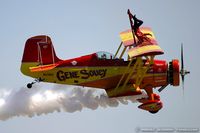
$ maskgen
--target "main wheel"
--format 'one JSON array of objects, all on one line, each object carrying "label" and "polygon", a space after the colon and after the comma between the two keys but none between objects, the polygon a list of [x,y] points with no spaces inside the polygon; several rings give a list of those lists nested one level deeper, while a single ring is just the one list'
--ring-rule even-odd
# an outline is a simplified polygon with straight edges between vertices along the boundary
[{"label": "main wheel", "polygon": [[149,111],[150,113],[155,114],[160,110],[156,110],[158,111]]}]

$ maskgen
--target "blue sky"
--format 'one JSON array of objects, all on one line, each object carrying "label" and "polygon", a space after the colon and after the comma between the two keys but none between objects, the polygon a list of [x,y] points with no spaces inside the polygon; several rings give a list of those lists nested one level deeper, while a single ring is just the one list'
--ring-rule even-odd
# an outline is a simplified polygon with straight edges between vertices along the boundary
[{"label": "blue sky", "polygon": [[[173,58],[180,58],[180,44],[184,43],[185,61],[185,67],[191,71],[190,75],[186,77],[185,88],[185,95],[183,99],[181,87],[168,86],[160,95],[164,105],[163,109],[157,114],[153,115],[141,110],[137,109],[138,104],[121,105],[116,108],[99,108],[95,110],[84,109],[80,112],[71,113],[61,112],[57,112],[46,115],[36,116],[31,118],[25,117],[15,117],[6,121],[0,121],[0,132],[4,133],[17,132],[23,133],[27,132],[47,132],[51,133],[56,132],[72,132],[76,133],[85,132],[94,132],[98,133],[105,132],[119,132],[133,133],[136,127],[199,127],[200,120],[199,89],[199,71],[200,65],[199,58],[199,26],[200,22],[199,7],[200,3],[199,0],[186,1],[178,0],[169,0],[165,1],[155,0],[148,1],[142,0],[126,0],[128,1],[115,0],[105,1],[107,0],[95,1],[90,0],[80,1],[76,0],[72,1],[66,1],[62,0],[58,1],[43,0],[27,1],[26,0],[14,1],[9,0],[5,1],[2,0],[0,6],[0,14],[1,18],[0,23],[0,54],[1,66],[0,89],[18,89],[26,85],[31,79],[21,74],[20,69],[21,60],[26,39],[32,36],[44,34],[49,35],[53,42],[58,58],[66,59],[103,50],[114,53],[120,43],[119,32],[129,28],[129,23],[127,15],[127,9],[130,8],[132,12],[137,14],[137,17],[144,21],[144,26],[152,27],[159,44],[165,52],[165,54],[156,58],[161,59],[165,59],[170,62]],[[22,98],[17,100],[23,100],[23,96]]]}]

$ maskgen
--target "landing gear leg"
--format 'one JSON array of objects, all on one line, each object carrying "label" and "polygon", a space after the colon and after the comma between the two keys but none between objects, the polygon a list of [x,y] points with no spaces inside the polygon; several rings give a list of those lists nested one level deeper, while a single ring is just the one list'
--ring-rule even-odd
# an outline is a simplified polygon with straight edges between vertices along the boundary
[{"label": "landing gear leg", "polygon": [[147,91],[148,98],[139,99],[138,101],[142,103],[144,103],[139,106],[137,106],[141,109],[148,111],[153,114],[157,113],[163,106],[161,100],[160,102],[160,98],[159,95],[153,93],[153,88],[151,87],[147,87],[149,88],[145,88],[146,93]]},{"label": "landing gear leg", "polygon": [[39,78],[37,79],[36,79],[32,82],[27,84],[27,88],[31,89],[33,85],[33,84],[38,83],[42,81],[44,81],[44,79]]}]

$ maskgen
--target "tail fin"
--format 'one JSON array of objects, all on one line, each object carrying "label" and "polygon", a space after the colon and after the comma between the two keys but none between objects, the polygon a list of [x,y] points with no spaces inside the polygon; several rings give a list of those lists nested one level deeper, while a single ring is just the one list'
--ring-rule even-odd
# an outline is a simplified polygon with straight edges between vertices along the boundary
[{"label": "tail fin", "polygon": [[56,56],[54,48],[52,43],[50,37],[43,35],[39,36],[37,36],[29,38],[26,42],[25,45],[24,52],[22,60],[22,63],[34,63],[38,62],[40,66],[41,65],[53,64],[61,60]]}]

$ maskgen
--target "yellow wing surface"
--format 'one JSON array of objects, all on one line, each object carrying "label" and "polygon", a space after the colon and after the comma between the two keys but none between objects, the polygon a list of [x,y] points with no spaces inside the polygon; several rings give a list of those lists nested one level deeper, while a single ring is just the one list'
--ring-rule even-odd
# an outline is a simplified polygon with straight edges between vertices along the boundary
[{"label": "yellow wing surface", "polygon": [[[130,29],[125,31],[124,31],[120,33],[120,37],[124,45],[125,46],[129,46],[134,44],[134,40],[132,30]],[[145,36],[149,38],[152,44],[157,44],[155,36],[151,28],[147,27],[141,27],[140,30]],[[136,37],[136,42],[138,42],[138,40]]]},{"label": "yellow wing surface", "polygon": [[[120,37],[122,41],[124,46],[127,47],[127,46],[131,46],[135,45],[135,47],[128,50],[128,54],[130,58],[132,58],[140,56],[153,55],[157,55],[162,54],[165,52],[159,47],[154,34],[150,27],[141,27],[140,30],[143,34],[145,38],[145,41],[139,44],[134,44],[134,41],[133,34],[132,30],[127,30],[123,32],[120,33]],[[137,37],[136,39],[136,43],[139,43]]]}]

